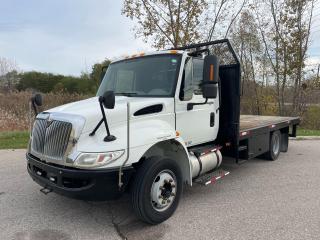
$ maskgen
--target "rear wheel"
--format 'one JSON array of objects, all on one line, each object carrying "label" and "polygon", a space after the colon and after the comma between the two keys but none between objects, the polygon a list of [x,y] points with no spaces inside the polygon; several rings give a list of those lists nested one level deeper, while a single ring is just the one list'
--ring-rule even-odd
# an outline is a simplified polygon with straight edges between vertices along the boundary
[{"label": "rear wheel", "polygon": [[157,224],[162,222],[169,218],[173,214],[177,207],[179,202],[182,190],[182,175],[179,167],[172,159],[164,159],[156,157],[153,157],[146,160],[136,173],[132,188],[132,203],[133,209],[138,218],[150,224]]},{"label": "rear wheel", "polygon": [[280,131],[276,131],[272,133],[270,137],[269,150],[266,154],[266,158],[269,160],[273,161],[277,159],[279,156],[281,149],[281,133]]}]

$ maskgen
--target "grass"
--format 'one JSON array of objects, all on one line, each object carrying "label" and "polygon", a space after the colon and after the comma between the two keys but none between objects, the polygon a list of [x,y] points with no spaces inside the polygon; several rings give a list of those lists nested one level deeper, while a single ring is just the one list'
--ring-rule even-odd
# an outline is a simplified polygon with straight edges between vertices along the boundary
[{"label": "grass", "polygon": [[[27,148],[27,146],[29,138],[29,133],[26,131],[14,131],[12,132],[0,132],[0,149],[23,149]],[[320,130],[312,130],[300,129],[298,128],[297,132],[297,136],[320,136]]]},{"label": "grass", "polygon": [[320,136],[320,130],[311,130],[303,129],[299,129],[299,128],[298,126],[297,132],[297,136]]},{"label": "grass", "polygon": [[29,132],[25,131],[15,131],[11,132],[0,132],[0,149],[23,149],[27,148],[29,137]]}]

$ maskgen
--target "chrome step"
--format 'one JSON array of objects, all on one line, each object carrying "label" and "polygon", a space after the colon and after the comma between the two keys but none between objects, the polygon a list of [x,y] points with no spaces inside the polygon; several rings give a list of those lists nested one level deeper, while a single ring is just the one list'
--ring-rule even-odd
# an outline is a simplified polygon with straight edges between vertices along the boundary
[{"label": "chrome step", "polygon": [[222,169],[218,169],[218,170],[203,175],[195,179],[194,178],[194,182],[199,184],[201,185],[208,186],[206,185],[212,184],[221,179],[230,174],[231,173]]},{"label": "chrome step", "polygon": [[239,153],[241,151],[247,150],[248,149],[246,145],[241,145],[243,146],[239,146],[238,149]]}]

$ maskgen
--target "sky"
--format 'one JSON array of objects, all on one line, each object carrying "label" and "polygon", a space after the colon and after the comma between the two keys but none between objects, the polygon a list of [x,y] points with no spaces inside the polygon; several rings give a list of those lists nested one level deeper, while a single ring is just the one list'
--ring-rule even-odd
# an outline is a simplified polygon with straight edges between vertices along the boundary
[{"label": "sky", "polygon": [[[121,14],[122,1],[117,0],[0,0],[0,56],[15,61],[21,71],[28,71],[32,70],[70,75],[79,75],[83,72],[90,72],[92,65],[107,58],[114,58],[143,51],[151,50],[150,45],[134,37],[133,22]],[[320,63],[320,3],[315,8],[315,15],[312,27],[312,36],[308,64],[314,66]]]},{"label": "sky", "polygon": [[141,41],[134,38],[133,27],[133,22],[121,14],[122,1],[116,0],[13,0],[0,0],[0,57],[4,57],[16,62],[20,70],[26,71],[33,70],[72,75],[79,75],[83,72],[90,72],[92,65],[107,58],[113,58],[150,49],[150,46]]}]

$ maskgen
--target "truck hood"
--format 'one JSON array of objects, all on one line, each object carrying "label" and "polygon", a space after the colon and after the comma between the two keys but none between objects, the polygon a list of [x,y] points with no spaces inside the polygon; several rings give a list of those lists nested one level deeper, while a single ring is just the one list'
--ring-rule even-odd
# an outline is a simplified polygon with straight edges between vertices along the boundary
[{"label": "truck hood", "polygon": [[[127,103],[130,102],[130,117],[139,118],[139,117],[134,116],[134,113],[143,108],[159,104],[163,105],[163,109],[160,114],[169,113],[173,113],[173,109],[169,106],[173,98],[152,98],[136,97],[116,96],[115,106],[114,109],[104,109],[106,114],[107,121],[111,131],[113,127],[116,127],[122,125],[127,121]],[[82,131],[83,133],[87,132],[92,131],[97,124],[102,118],[98,97],[93,97],[91,98],[67,104],[47,110],[46,112],[50,113],[69,114],[76,115],[80,116],[85,119],[85,123]]]},{"label": "truck hood", "polygon": [[[73,133],[72,137],[76,144],[70,155],[77,154],[80,152],[95,152],[93,153],[123,150],[128,148],[128,139],[130,139],[130,149],[137,149],[141,146],[151,146],[157,142],[176,137],[175,126],[174,98],[140,98],[134,97],[116,96],[115,106],[114,109],[105,109],[106,116],[110,131],[110,133],[116,137],[115,141],[107,142],[103,141],[107,134],[103,123],[92,137],[89,134],[97,125],[102,118],[98,97],[94,97],[84,100],[71,103],[50,109],[39,114],[37,118],[47,119],[47,121],[53,120],[66,121],[72,123]],[[128,102],[130,113],[128,117]],[[151,107],[157,105],[159,107]],[[130,121],[127,120],[129,116]],[[70,158],[75,159],[75,157]]]}]

